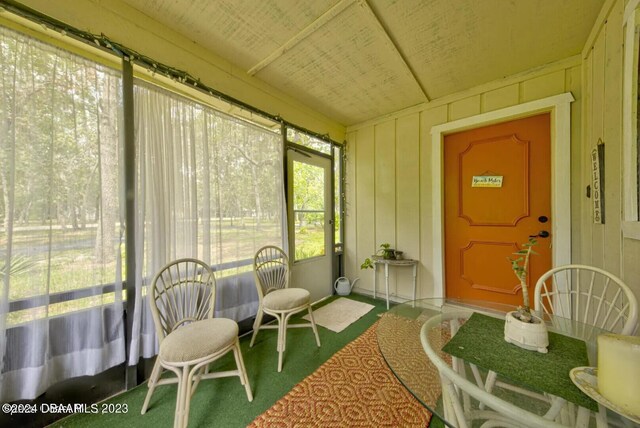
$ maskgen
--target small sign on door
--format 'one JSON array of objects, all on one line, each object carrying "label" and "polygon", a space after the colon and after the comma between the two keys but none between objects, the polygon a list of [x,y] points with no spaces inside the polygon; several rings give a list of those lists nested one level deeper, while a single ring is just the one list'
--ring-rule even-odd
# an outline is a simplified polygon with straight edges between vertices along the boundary
[{"label": "small sign on door", "polygon": [[503,183],[503,176],[494,176],[482,175],[480,176],[473,176],[472,183],[472,187],[482,187],[501,188]]}]

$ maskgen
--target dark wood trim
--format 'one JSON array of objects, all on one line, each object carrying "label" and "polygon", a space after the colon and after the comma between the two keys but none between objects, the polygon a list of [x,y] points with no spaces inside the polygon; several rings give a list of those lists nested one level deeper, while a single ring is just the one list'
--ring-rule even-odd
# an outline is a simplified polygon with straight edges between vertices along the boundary
[{"label": "dark wood trim", "polygon": [[135,185],[135,145],[134,122],[134,93],[133,70],[131,63],[123,58],[122,63],[123,79],[122,83],[123,99],[122,111],[123,117],[124,171],[125,193],[125,220],[126,276],[125,280],[126,302],[124,314],[125,322],[125,340],[126,360],[125,383],[126,389],[130,389],[138,385],[138,375],[136,365],[128,365],[130,355],[133,326],[133,317],[136,307],[136,286],[135,282],[136,272],[136,244],[135,240],[136,224],[135,201],[136,190]]}]

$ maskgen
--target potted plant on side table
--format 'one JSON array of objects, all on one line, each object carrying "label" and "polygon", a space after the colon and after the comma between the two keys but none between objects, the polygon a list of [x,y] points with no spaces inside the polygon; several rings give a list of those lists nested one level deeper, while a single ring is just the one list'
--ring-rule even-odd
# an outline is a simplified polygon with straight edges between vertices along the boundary
[{"label": "potted plant on side table", "polygon": [[532,314],[529,305],[529,294],[527,279],[530,256],[534,254],[533,247],[537,242],[535,238],[529,238],[528,242],[523,245],[523,249],[516,252],[514,258],[507,257],[514,273],[519,280],[522,289],[523,305],[519,306],[517,310],[507,313],[505,323],[505,341],[506,341],[527,350],[534,350],[541,353],[547,353],[548,341],[548,335],[545,323],[538,317]]},{"label": "potted plant on side table", "polygon": [[373,256],[369,258],[368,256],[361,265],[361,269],[373,268],[373,262],[376,257],[381,257],[384,259],[396,259],[396,251],[390,248],[390,244],[386,243],[383,243]]}]

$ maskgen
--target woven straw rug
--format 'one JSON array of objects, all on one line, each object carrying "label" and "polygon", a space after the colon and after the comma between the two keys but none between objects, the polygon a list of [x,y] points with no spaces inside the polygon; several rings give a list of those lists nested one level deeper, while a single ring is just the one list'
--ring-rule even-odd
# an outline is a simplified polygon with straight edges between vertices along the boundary
[{"label": "woven straw rug", "polygon": [[[297,385],[286,395],[251,423],[250,427],[427,427],[432,415],[400,383],[388,367],[379,351],[376,334],[377,322],[364,333],[333,356],[313,373]],[[439,396],[439,379],[434,367],[432,372],[426,379],[432,377]]]}]

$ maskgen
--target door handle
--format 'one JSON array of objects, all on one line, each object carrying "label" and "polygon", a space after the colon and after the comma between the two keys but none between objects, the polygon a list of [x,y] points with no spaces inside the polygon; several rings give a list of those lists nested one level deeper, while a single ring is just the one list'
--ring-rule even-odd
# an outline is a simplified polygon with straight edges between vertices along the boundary
[{"label": "door handle", "polygon": [[550,236],[550,234],[549,232],[545,230],[541,230],[538,234],[534,235],[529,235],[530,238],[535,238],[539,237],[542,238],[546,238]]}]

